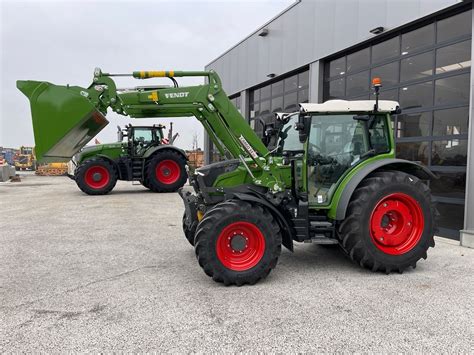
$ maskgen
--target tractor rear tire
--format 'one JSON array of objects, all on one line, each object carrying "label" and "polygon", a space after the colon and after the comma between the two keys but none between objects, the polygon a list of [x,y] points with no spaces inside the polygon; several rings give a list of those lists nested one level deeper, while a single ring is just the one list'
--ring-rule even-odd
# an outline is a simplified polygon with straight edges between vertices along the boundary
[{"label": "tractor rear tire", "polygon": [[195,245],[194,241],[195,239],[195,235],[198,222],[196,222],[198,221],[193,219],[191,225],[186,224],[186,210],[183,215],[182,223],[183,229],[185,236],[189,243],[193,246]]},{"label": "tractor rear tire", "polygon": [[195,239],[195,251],[199,264],[207,275],[215,281],[229,285],[235,285],[254,284],[260,280],[265,278],[276,265],[281,252],[282,235],[278,224],[268,210],[258,205],[238,200],[230,200],[218,204],[205,213],[204,217],[198,224]]},{"label": "tractor rear tire", "polygon": [[147,160],[145,168],[145,179],[143,185],[155,192],[175,192],[185,184],[187,180],[186,161],[182,154],[172,150],[164,150],[158,152]]},{"label": "tractor rear tire", "polygon": [[436,210],[432,202],[429,187],[416,177],[399,171],[386,171],[373,174],[363,180],[354,192],[348,207],[345,220],[341,223],[338,233],[340,245],[346,254],[356,263],[375,272],[380,271],[388,274],[393,271],[401,273],[411,265],[414,269],[418,260],[427,258],[427,250],[435,245],[434,239]]},{"label": "tractor rear tire", "polygon": [[117,180],[117,173],[114,166],[108,160],[97,158],[93,158],[82,163],[75,169],[75,180],[78,187],[85,193],[89,195],[103,195],[108,193],[115,187]]}]

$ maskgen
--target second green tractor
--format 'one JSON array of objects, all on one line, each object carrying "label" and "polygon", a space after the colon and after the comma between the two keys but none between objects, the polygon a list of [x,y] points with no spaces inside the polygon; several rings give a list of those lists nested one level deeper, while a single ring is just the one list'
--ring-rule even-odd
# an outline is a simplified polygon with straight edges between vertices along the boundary
[{"label": "second green tractor", "polygon": [[90,195],[101,195],[106,194],[112,190],[118,180],[138,181],[145,187],[155,192],[174,192],[183,186],[187,180],[187,157],[184,151],[168,143],[163,134],[164,125],[144,126],[137,126],[127,125],[124,130],[118,126],[118,143],[99,144],[85,147],[73,157],[73,161],[76,166],[75,173],[71,177],[82,191]]},{"label": "second green tractor", "polygon": [[[139,71],[128,74],[137,79],[166,77],[175,81],[175,77],[200,76],[206,79],[206,84],[186,87],[149,87],[126,91],[118,91],[112,78],[116,74],[104,73],[97,68],[90,87],[58,86],[45,82],[19,81],[16,86],[30,98],[38,159],[43,160],[63,158],[68,159],[108,123],[105,117],[108,108],[122,115],[136,118],[149,117],[195,117],[201,122],[215,146],[228,159],[198,169],[189,175],[190,187],[185,187],[179,192],[184,202],[183,230],[188,242],[194,246],[197,259],[204,272],[215,281],[230,285],[253,284],[266,277],[277,264],[283,246],[293,252],[295,242],[312,242],[322,244],[337,244],[357,264],[373,271],[402,272],[427,256],[427,250],[434,245],[434,222],[435,210],[426,181],[436,178],[427,168],[416,163],[396,158],[390,116],[400,112],[398,102],[378,100],[379,82],[375,81],[376,100],[356,101],[333,100],[321,104],[301,103],[299,111],[291,114],[278,114],[275,125],[265,127],[263,140],[259,138],[228,98],[216,73],[212,71],[179,72],[175,71]],[[45,135],[45,126],[56,127],[53,134]]]}]

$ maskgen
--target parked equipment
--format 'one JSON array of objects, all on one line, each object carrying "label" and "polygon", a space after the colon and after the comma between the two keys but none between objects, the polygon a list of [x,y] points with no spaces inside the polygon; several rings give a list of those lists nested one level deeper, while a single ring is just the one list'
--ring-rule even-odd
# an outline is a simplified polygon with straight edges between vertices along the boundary
[{"label": "parked equipment", "polygon": [[36,169],[36,165],[35,148],[33,147],[22,146],[21,145],[19,154],[17,155],[15,160],[14,163],[16,170],[30,170],[34,171]]},{"label": "parked equipment", "polygon": [[53,163],[39,164],[38,165],[36,169],[35,174],[39,176],[60,176],[67,175],[68,169],[67,163],[57,163],[51,162]]},{"label": "parked equipment", "polygon": [[[185,206],[183,228],[188,241],[194,245],[199,264],[213,280],[227,284],[252,284],[267,276],[277,263],[282,245],[293,251],[293,242],[337,243],[352,260],[366,268],[387,273],[414,267],[420,258],[426,258],[427,249],[434,244],[434,210],[429,189],[422,181],[435,177],[428,169],[416,163],[395,158],[394,142],[391,124],[391,114],[400,112],[398,103],[391,101],[378,101],[379,80],[374,81],[376,101],[331,101],[321,104],[301,104],[300,112],[292,114],[279,114],[276,127],[266,127],[264,140],[271,148],[264,144],[229,100],[216,73],[212,71],[195,72],[149,71],[134,72],[131,76],[140,79],[166,76],[175,82],[174,77],[201,76],[207,79],[206,84],[180,88],[151,87],[122,92],[117,90],[111,75],[96,69],[92,85],[87,88],[54,85],[46,82],[19,81],[16,86],[30,98],[39,159],[69,158],[85,140],[94,135],[108,123],[105,117],[107,108],[129,117],[173,117],[194,116],[201,122],[218,150],[230,159],[197,169],[189,178],[195,192],[180,190]],[[41,127],[56,127],[55,135],[44,135]]]},{"label": "parked equipment", "polygon": [[[154,192],[171,192],[176,191],[185,184],[187,178],[186,165],[188,160],[184,151],[166,142],[163,133],[164,125],[144,126],[135,126],[129,125],[124,129],[118,128],[118,142],[110,144],[100,144],[86,147],[73,157],[73,162],[77,165],[73,178],[81,190],[90,195],[101,195],[110,192],[115,185],[117,180],[138,181],[144,186]],[[128,140],[123,142],[124,136]]]}]

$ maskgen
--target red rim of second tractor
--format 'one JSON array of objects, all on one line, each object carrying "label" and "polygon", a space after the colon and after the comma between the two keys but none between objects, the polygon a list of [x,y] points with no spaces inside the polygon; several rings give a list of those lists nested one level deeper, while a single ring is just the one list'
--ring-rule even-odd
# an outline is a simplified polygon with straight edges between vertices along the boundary
[{"label": "red rim of second tractor", "polygon": [[95,165],[88,168],[85,173],[85,181],[88,186],[94,189],[101,189],[105,187],[109,183],[110,179],[110,174],[107,168],[99,165]]},{"label": "red rim of second tractor", "polygon": [[371,237],[376,247],[380,250],[387,254],[394,255],[401,255],[406,253],[413,249],[419,241],[423,233],[424,227],[424,218],[422,209],[418,202],[412,197],[403,193],[394,193],[382,198],[376,205],[372,212],[369,224]]},{"label": "red rim of second tractor", "polygon": [[216,251],[219,261],[227,268],[234,271],[245,271],[251,269],[259,263],[265,252],[265,239],[259,228],[255,225],[248,222],[241,221],[232,223],[225,227],[219,235],[216,242]]},{"label": "red rim of second tractor", "polygon": [[164,184],[169,185],[175,183],[179,178],[181,173],[181,169],[178,163],[172,160],[168,159],[162,161],[157,164],[155,171],[156,179],[160,182]]}]

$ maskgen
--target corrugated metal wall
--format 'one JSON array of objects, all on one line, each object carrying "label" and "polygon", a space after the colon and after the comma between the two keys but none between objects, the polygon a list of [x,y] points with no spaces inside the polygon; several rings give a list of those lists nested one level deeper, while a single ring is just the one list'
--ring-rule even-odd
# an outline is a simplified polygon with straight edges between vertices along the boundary
[{"label": "corrugated metal wall", "polygon": [[460,2],[462,0],[302,0],[263,27],[270,31],[267,37],[259,37],[257,31],[239,44],[209,64],[206,69],[215,69],[222,78],[226,92],[231,95],[268,80],[267,75],[271,73],[280,75],[303,66],[375,36],[368,32],[375,27],[382,26],[389,30]]}]

